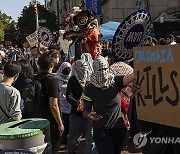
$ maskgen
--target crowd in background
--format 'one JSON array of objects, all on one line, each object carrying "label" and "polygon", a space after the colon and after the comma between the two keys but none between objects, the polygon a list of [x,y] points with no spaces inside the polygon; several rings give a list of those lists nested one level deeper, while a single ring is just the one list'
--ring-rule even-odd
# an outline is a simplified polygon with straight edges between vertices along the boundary
[{"label": "crowd in background", "polygon": [[[2,123],[13,120],[19,120],[22,118],[28,118],[31,116],[25,113],[26,104],[24,104],[23,95],[23,89],[30,81],[44,77],[41,81],[42,87],[42,91],[45,96],[45,108],[41,108],[48,111],[45,117],[42,117],[50,121],[52,148],[54,149],[67,147],[69,153],[76,153],[81,139],[85,131],[86,147],[86,153],[88,154],[92,153],[107,154],[113,153],[118,154],[120,150],[126,152],[128,149],[128,141],[130,136],[136,134],[137,132],[135,124],[133,96],[130,83],[133,81],[133,65],[119,62],[113,62],[111,51],[112,41],[108,40],[105,40],[100,43],[101,54],[96,59],[92,59],[91,53],[83,53],[80,59],[76,60],[72,65],[67,61],[68,57],[68,53],[65,53],[56,46],[51,46],[48,48],[30,48],[27,43],[24,43],[22,48],[18,48],[18,46],[6,46],[0,45],[0,105],[7,115],[0,111],[0,123]],[[149,37],[145,45],[149,46],[166,45],[174,45],[180,43],[180,36],[175,37],[171,34],[166,38],[160,38],[159,41],[157,39]],[[125,87],[120,96],[124,99],[120,101],[119,92]],[[133,92],[137,91],[136,86]],[[4,95],[4,90],[6,93],[6,98]],[[8,98],[13,101],[8,102]],[[120,139],[123,143],[118,143]],[[101,105],[97,104],[102,101]],[[105,130],[107,127],[110,131]],[[117,69],[122,67],[122,69],[115,70]],[[128,103],[128,109],[126,106]],[[111,140],[113,140],[113,145]]]}]

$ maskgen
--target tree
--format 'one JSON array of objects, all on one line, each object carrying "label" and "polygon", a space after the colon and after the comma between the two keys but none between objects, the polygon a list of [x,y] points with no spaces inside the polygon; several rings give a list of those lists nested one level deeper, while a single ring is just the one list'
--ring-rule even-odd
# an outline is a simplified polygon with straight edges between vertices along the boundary
[{"label": "tree", "polygon": [[[35,11],[33,5],[33,4],[29,3],[31,4],[27,7],[26,5],[23,9],[21,15],[18,19],[18,21],[17,26],[20,31],[32,31],[32,32],[36,30],[36,16]],[[44,20],[47,22],[38,24],[41,26],[45,26],[54,31],[59,29],[59,24],[58,24],[56,15],[52,12],[50,12],[43,7],[42,5],[38,4],[37,7],[38,8],[39,20]]]},{"label": "tree", "polygon": [[0,19],[0,42],[4,40],[4,29],[2,21]]},{"label": "tree", "polygon": [[4,40],[4,36],[5,30],[15,30],[15,27],[16,23],[12,18],[12,17],[5,14],[6,13],[1,13],[0,11],[0,41],[3,41]]}]

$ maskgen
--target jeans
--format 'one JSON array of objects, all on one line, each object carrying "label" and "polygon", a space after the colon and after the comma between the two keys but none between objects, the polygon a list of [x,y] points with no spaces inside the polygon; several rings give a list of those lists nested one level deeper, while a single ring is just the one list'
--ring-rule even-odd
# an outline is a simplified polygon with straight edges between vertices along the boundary
[{"label": "jeans", "polygon": [[120,152],[122,149],[123,140],[124,140],[126,133],[126,127],[122,127],[124,128],[116,129],[108,129],[98,128],[94,128],[94,140],[99,153],[100,154],[120,154]]},{"label": "jeans", "polygon": [[67,137],[67,145],[68,151],[74,153],[72,152],[77,152],[78,147],[80,143],[80,139],[85,131],[86,149],[86,154],[98,154],[97,150],[93,141],[93,137],[92,126],[91,121],[90,121],[86,119],[82,116],[70,115],[70,119],[69,133]]}]

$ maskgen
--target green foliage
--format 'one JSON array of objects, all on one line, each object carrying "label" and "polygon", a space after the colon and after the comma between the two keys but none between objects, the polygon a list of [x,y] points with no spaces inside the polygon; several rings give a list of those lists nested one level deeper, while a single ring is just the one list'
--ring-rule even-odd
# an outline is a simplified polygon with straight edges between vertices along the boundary
[{"label": "green foliage", "polygon": [[9,16],[4,13],[1,13],[0,11],[0,41],[3,41],[4,39],[4,31],[7,30],[14,30],[15,28],[15,26],[16,24],[14,20],[11,19],[13,18]]},{"label": "green foliage", "polygon": [[0,42],[4,40],[4,27],[2,21],[0,19]]},{"label": "green foliage", "polygon": [[[20,31],[23,30],[24,32],[24,30],[28,31],[32,31],[32,32],[36,30],[36,15],[33,7],[31,3],[28,7],[24,7],[24,9],[22,11],[21,15],[18,20],[17,26]],[[46,20],[46,23],[39,23],[40,26],[45,26],[52,30],[52,31],[60,29],[59,28],[59,26],[57,22],[57,18],[55,14],[51,12],[50,12],[43,7],[42,5],[38,4],[38,10],[39,20]]]}]

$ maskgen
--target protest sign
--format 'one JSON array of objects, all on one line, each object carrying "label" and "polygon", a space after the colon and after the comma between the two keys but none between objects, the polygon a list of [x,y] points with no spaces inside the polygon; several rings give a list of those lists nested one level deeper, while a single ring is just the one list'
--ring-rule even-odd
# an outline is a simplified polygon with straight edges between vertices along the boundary
[{"label": "protest sign", "polygon": [[150,14],[147,10],[141,9],[143,10],[139,10],[131,14],[125,19],[123,20],[117,29],[113,38],[112,45],[112,58],[120,61],[125,61],[129,60],[133,58],[133,47],[140,46],[145,43],[150,32],[151,24],[151,18]]},{"label": "protest sign", "polygon": [[26,39],[30,45],[32,47],[36,46],[38,43],[38,31],[36,30],[35,32],[26,37]]},{"label": "protest sign", "polygon": [[41,44],[47,47],[49,47],[51,45],[52,41],[52,34],[50,30],[51,29],[49,29],[46,27],[39,27],[38,32],[38,36]]},{"label": "protest sign", "polygon": [[176,45],[172,46],[152,46],[138,47],[134,48],[134,72],[138,83],[141,87],[141,92],[136,95],[136,106],[138,119],[152,122],[166,125],[180,128],[180,100],[179,96],[180,90],[180,69],[179,65],[180,55],[179,48],[180,50],[180,45]]}]

